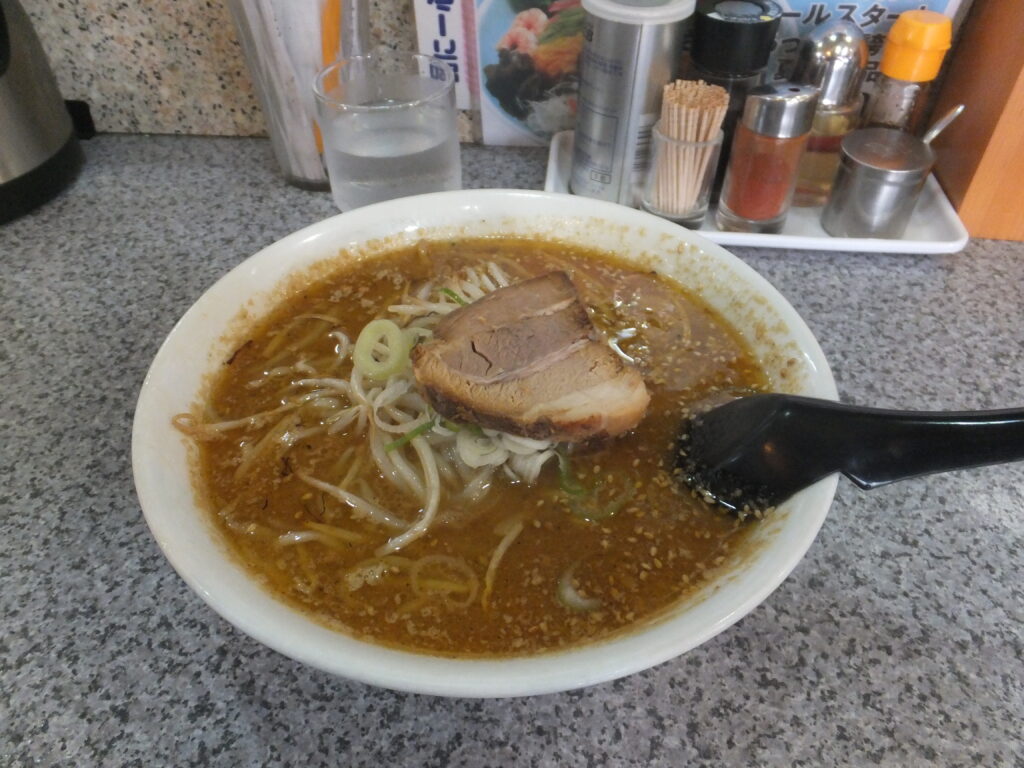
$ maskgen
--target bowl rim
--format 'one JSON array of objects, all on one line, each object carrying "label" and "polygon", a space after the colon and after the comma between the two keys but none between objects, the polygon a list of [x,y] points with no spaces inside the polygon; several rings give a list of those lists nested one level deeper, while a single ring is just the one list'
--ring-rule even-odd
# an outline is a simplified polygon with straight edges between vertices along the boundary
[{"label": "bowl rim", "polygon": [[[454,697],[511,697],[567,691],[622,677],[665,662],[705,642],[746,615],[771,594],[803,558],[824,521],[839,479],[834,474],[802,492],[790,502],[806,519],[798,530],[788,531],[789,545],[773,563],[759,557],[742,577],[754,584],[739,599],[717,608],[717,595],[732,589],[729,584],[684,613],[602,641],[527,657],[499,658],[450,658],[399,650],[366,642],[321,624],[263,590],[229,554],[203,510],[195,503],[189,472],[184,479],[167,469],[160,437],[170,427],[158,387],[174,379],[175,349],[192,327],[206,320],[206,312],[230,295],[235,286],[256,280],[266,289],[281,282],[272,276],[294,273],[317,260],[307,254],[329,242],[335,251],[360,243],[359,232],[370,226],[414,221],[442,209],[451,217],[507,216],[513,206],[529,209],[560,208],[567,219],[595,217],[670,235],[675,241],[691,243],[710,257],[724,263],[768,298],[812,368],[810,390],[815,396],[838,399],[833,375],[814,335],[787,300],[759,273],[723,248],[697,234],[641,211],[587,198],[530,190],[461,190],[401,198],[336,215],[281,238],[239,263],[199,297],[176,323],[157,352],[140,389],[132,430],[132,463],[136,489],[148,527],[168,561],[188,585],[219,615],[259,642],[291,658],[345,678],[394,690]],[[208,541],[196,537],[195,520],[201,518],[211,535]],[[287,267],[287,256],[306,249],[307,256]],[[692,615],[695,627],[678,621]],[[246,301],[234,301],[236,312]]]}]

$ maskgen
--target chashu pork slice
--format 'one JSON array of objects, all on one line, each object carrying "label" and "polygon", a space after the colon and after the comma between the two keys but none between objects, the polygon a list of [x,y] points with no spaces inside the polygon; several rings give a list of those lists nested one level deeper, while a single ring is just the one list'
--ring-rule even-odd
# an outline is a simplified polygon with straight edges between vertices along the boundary
[{"label": "chashu pork slice", "polygon": [[412,349],[413,371],[430,404],[444,417],[532,438],[576,442],[619,435],[635,427],[645,413],[650,398],[640,372],[624,363],[606,344],[601,342],[569,276],[563,272],[554,272],[497,290],[441,319],[431,340]]}]

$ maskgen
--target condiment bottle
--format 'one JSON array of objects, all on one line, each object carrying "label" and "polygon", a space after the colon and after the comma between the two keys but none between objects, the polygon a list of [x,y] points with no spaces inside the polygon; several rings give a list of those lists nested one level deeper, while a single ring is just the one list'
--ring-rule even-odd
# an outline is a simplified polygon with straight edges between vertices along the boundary
[{"label": "condiment bottle", "polygon": [[748,95],[741,120],[736,128],[730,161],[725,178],[716,218],[717,227],[726,231],[777,233],[781,230],[790,206],[795,186],[797,169],[811,129],[819,92],[813,87],[781,82],[756,88]]},{"label": "condiment bottle", "polygon": [[842,140],[840,166],[830,198],[822,214],[822,227],[835,237],[900,238],[908,226],[920,192],[934,163],[935,155],[929,144],[964,111],[966,105],[960,104],[949,111],[933,124],[921,139],[897,129],[875,127],[852,132]]},{"label": "condiment bottle", "polygon": [[685,21],[693,12],[695,0],[583,0],[582,6],[586,14],[584,25],[584,43],[580,58],[580,80],[570,187],[574,194],[612,201],[631,206],[638,202],[649,164],[651,129],[659,117],[663,86],[677,77]]},{"label": "condiment bottle", "polygon": [[724,137],[712,192],[712,201],[718,199],[736,125],[743,110],[748,92],[766,81],[766,71],[782,15],[781,6],[770,0],[699,0],[694,15],[692,44],[688,60],[684,62],[682,79],[699,80],[724,88],[729,95],[730,102],[722,126]]},{"label": "condiment bottle", "polygon": [[822,214],[822,226],[831,236],[851,238],[900,238],[904,233],[922,188],[934,162],[934,154],[927,142],[896,129],[875,127],[853,131],[842,141],[841,162],[834,189]]},{"label": "condiment bottle", "polygon": [[839,163],[840,145],[845,135],[856,128],[863,102],[860,88],[868,58],[868,49],[863,34],[855,25],[842,22],[817,29],[803,44],[794,77],[797,82],[815,86],[819,89],[819,99],[806,149],[800,161],[793,204],[797,206],[817,206],[826,204]]},{"label": "condiment bottle", "polygon": [[912,10],[902,13],[892,26],[887,37],[879,67],[881,75],[867,109],[865,125],[900,129],[916,135],[920,129],[928,99],[928,89],[938,74],[946,51],[951,47],[952,29],[951,19],[940,13],[926,10]]}]

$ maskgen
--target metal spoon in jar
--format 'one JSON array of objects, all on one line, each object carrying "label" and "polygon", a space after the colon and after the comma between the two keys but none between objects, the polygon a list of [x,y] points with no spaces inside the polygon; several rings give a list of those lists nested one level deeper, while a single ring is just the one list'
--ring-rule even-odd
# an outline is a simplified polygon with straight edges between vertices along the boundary
[{"label": "metal spoon in jar", "polygon": [[965,104],[959,104],[952,108],[932,125],[922,137],[922,141],[926,144],[929,144],[956,119],[960,116],[965,109]]},{"label": "metal spoon in jar", "polygon": [[690,419],[680,438],[677,464],[688,484],[707,500],[744,515],[761,513],[832,473],[841,472],[864,490],[926,474],[1024,460],[1024,409],[950,412],[921,412],[875,409],[848,405],[831,401],[781,394],[763,394],[740,398]]}]

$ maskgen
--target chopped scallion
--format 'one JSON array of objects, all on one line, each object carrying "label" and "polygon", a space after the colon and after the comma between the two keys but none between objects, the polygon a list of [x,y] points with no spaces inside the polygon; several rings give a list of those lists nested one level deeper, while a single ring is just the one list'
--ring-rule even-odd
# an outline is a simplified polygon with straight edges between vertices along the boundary
[{"label": "chopped scallion", "polygon": [[461,306],[467,306],[469,303],[453,290],[446,287],[444,287],[439,290]]},{"label": "chopped scallion", "polygon": [[405,433],[400,437],[384,446],[386,452],[390,452],[407,444],[417,437],[423,435],[435,426],[435,421],[431,419],[419,425]]},{"label": "chopped scallion", "polygon": [[569,499],[570,510],[574,516],[593,522],[605,520],[617,514],[633,497],[635,490],[633,486],[629,486],[626,491],[616,498],[606,504],[602,504],[599,499],[597,490],[584,496]]},{"label": "chopped scallion", "polygon": [[[378,319],[370,322],[360,332],[353,349],[353,365],[371,379],[382,381],[406,368],[409,364],[409,354],[413,340],[391,320]],[[382,345],[382,352],[378,353],[378,345]]]},{"label": "chopped scallion", "polygon": [[562,450],[558,450],[556,453],[558,460],[560,489],[571,496],[581,496],[587,493],[586,489],[577,478],[572,470],[571,464],[568,455]]}]

